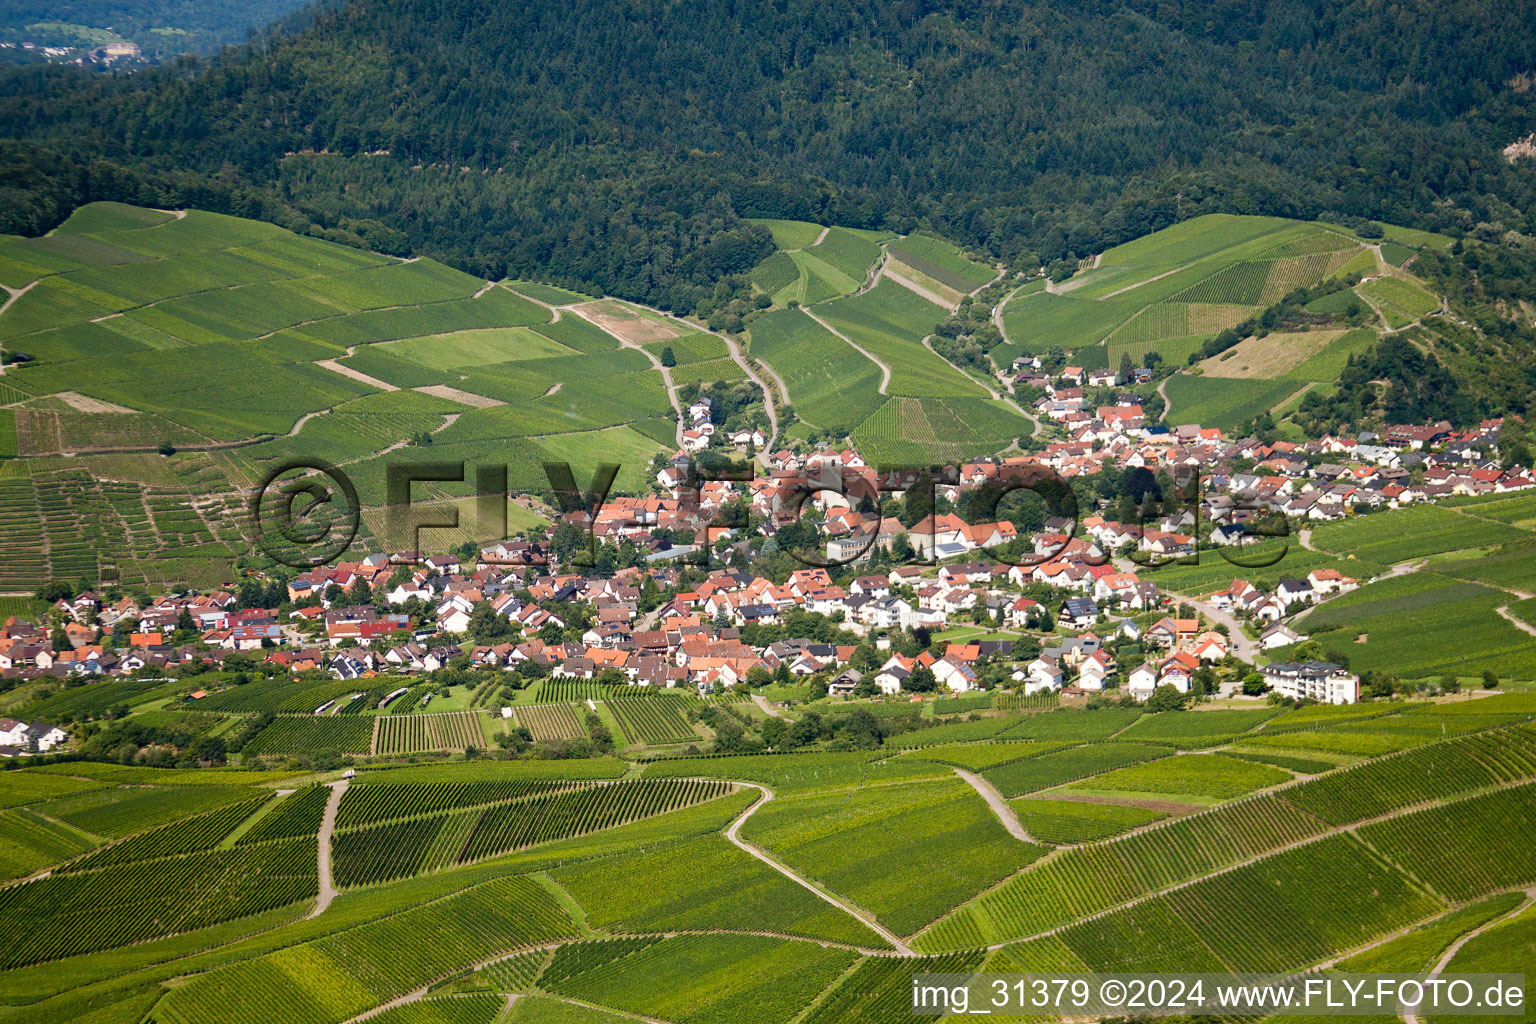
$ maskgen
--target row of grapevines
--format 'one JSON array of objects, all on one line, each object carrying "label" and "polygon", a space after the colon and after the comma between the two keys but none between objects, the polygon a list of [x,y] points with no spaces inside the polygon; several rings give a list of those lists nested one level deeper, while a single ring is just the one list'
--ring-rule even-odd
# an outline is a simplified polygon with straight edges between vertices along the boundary
[{"label": "row of grapevines", "polygon": [[1286,800],[1335,825],[1371,817],[1425,800],[1449,796],[1536,775],[1536,727],[1519,725],[1420,747],[1325,776],[1285,790]]},{"label": "row of grapevines", "polygon": [[527,803],[494,807],[486,811],[457,860],[464,863],[542,842],[571,837],[711,800],[731,790],[729,783],[676,780],[636,779],[558,794]]},{"label": "row of grapevines", "polygon": [[264,793],[222,809],[138,833],[121,842],[101,848],[61,869],[65,872],[92,870],[115,865],[191,852],[212,847],[271,798],[271,793]]},{"label": "row of grapevines", "polygon": [[10,925],[0,943],[0,969],[106,949],[238,918],[314,896],[318,888],[314,843],[300,839],[222,851],[207,851],[159,861],[140,861],[94,871],[56,875],[0,891],[0,913]]},{"label": "row of grapevines", "polygon": [[312,835],[318,833],[332,791],[327,786],[309,786],[284,798],[278,805],[259,820],[251,829],[238,839],[236,846],[276,839]]},{"label": "row of grapevines", "polygon": [[353,784],[347,791],[338,808],[337,827],[343,829],[459,808],[509,801],[565,787],[568,783],[558,780],[512,780],[490,781],[391,784],[387,782]]}]

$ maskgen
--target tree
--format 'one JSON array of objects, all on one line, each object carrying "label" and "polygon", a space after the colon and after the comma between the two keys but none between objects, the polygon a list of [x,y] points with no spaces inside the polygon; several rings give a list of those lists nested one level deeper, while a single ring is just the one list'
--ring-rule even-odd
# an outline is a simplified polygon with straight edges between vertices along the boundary
[{"label": "tree", "polygon": [[1145,704],[1149,712],[1175,711],[1184,710],[1190,702],[1189,695],[1181,693],[1172,684],[1165,684],[1156,688]]},{"label": "tree", "polygon": [[1123,352],[1119,364],[1117,378],[1119,383],[1123,384],[1128,382],[1134,374],[1134,364],[1128,352]]},{"label": "tree", "polygon": [[663,367],[671,368],[677,366],[677,359],[671,346],[665,346],[660,354],[659,361]]},{"label": "tree", "polygon": [[916,669],[902,680],[902,688],[904,692],[919,693],[932,693],[937,687],[937,681],[931,669],[924,666]]},{"label": "tree", "polygon": [[1484,687],[1490,689],[1495,689],[1499,687],[1500,683],[1499,677],[1490,669],[1485,669],[1482,674]]},{"label": "tree", "polygon": [[1031,635],[1022,635],[1013,642],[1010,654],[1015,661],[1028,662],[1039,656],[1042,649],[1039,639]]}]

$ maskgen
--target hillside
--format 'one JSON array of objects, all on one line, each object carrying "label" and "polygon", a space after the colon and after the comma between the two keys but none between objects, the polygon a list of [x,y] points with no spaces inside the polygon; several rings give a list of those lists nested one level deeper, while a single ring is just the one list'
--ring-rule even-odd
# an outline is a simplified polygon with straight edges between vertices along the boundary
[{"label": "hillside", "polygon": [[[1417,974],[1450,957],[1453,970],[1530,971],[1528,886],[1536,881],[1536,742],[1529,694],[1478,699],[1326,708],[1230,707],[1149,714],[1133,709],[1005,711],[982,702],[969,717],[882,701],[818,704],[833,729],[878,712],[884,728],[866,749],[631,761],[637,747],[587,760],[398,759],[432,752],[439,727],[501,733],[503,718],[485,713],[280,715],[247,743],[245,765],[195,770],[74,761],[0,773],[6,839],[0,877],[33,879],[0,889],[0,905],[17,925],[0,945],[0,984],[12,987],[4,1022],[338,1024],[364,1016],[395,1024],[539,1024],[633,1019],[890,1024],[910,1018],[912,972],[1387,971]],[[261,701],[303,706],[338,690],[337,683],[280,677],[232,687],[203,676],[209,710],[154,710],[193,683],[115,694],[132,717],[165,729],[241,725]],[[626,687],[546,680],[518,696],[515,719],[542,729],[549,712],[590,706],[536,702],[590,692],[600,716],[635,723],[688,708],[762,727],[769,720],[748,701],[713,705],[672,695],[625,696]],[[72,692],[76,708],[89,707],[95,690],[132,684],[94,683]],[[315,765],[342,750],[358,760],[355,772]]]},{"label": "hillside", "polygon": [[685,312],[708,301],[721,274],[747,272],[768,245],[741,217],[789,218],[903,233],[919,225],[1007,260],[1081,258],[1203,212],[1376,219],[1425,227],[1533,232],[1530,160],[1511,164],[1499,151],[1530,132],[1536,93],[1523,85],[1536,60],[1531,2],[1415,3],[1411,16],[1359,0],[1332,0],[1301,18],[1289,4],[1027,3],[902,5],[853,0],[830,7],[805,0],[749,11],[715,0],[617,5],[589,1],[562,8],[439,0],[353,0],[307,30],[213,62],[195,72],[93,77],[64,69],[22,69],[0,82],[0,118],[13,197],[0,208],[0,231],[33,234],[54,226],[85,200],[114,199],[251,214],[392,252],[436,255],[485,277],[537,276]]},{"label": "hillside", "polygon": [[[9,515],[47,527],[6,532],[3,589],[31,588],[49,579],[95,580],[98,562],[112,564],[124,582],[225,578],[229,560],[249,549],[242,494],[288,457],[320,458],[347,469],[360,486],[365,550],[383,545],[384,464],[389,454],[410,444],[414,458],[508,465],[510,489],[547,491],[541,461],[569,461],[583,481],[599,460],[622,463],[617,489],[631,492],[644,487],[653,454],[677,446],[677,394],[698,385],[745,388],[732,422],[765,423],[761,399],[721,339],[655,313],[530,283],[481,281],[429,260],[406,261],[294,235],[267,224],[194,211],[181,214],[99,203],[83,208],[47,238],[0,238],[0,278],[11,297],[0,317],[0,348],[25,359],[0,376],[0,414],[14,460],[2,462]],[[472,492],[470,485],[445,484],[423,497],[449,501]],[[520,506],[508,505],[513,527],[534,522]],[[659,353],[670,347],[679,365],[663,374]]]}]

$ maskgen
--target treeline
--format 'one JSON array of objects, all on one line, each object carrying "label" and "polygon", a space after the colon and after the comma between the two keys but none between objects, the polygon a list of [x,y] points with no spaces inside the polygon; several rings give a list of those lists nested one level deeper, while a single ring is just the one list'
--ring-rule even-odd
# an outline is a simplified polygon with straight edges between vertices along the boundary
[{"label": "treeline", "polygon": [[1088,254],[1206,211],[1369,218],[1442,229],[1535,232],[1536,186],[1527,170],[1501,159],[1496,149],[1529,131],[1536,91],[1509,85],[1536,65],[1536,0],[1481,0],[1414,11],[1355,0],[1331,0],[1304,11],[1283,3],[956,3],[797,0],[745,7],[720,0],[537,5],[439,0],[355,0],[320,16],[311,31],[263,38],[250,48],[128,75],[29,65],[0,72],[0,126],[16,144],[0,147],[0,231],[38,234],[85,200],[114,199],[254,215],[339,241],[434,255],[480,274],[532,274],[677,310],[719,309],[714,283],[762,258],[766,238],[742,217],[786,217],[903,231],[922,226],[998,258],[1054,261]]}]

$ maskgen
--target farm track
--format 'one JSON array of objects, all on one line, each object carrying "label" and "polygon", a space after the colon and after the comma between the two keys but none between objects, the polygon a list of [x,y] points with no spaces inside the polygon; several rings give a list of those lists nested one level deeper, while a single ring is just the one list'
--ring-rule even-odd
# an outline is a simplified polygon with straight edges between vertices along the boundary
[{"label": "farm track", "polygon": [[828,331],[845,342],[863,355],[880,368],[883,376],[877,392],[882,395],[888,395],[888,387],[891,376],[891,371],[888,365],[877,358],[871,353],[832,326],[821,317],[806,307],[802,307],[806,314]]},{"label": "farm track", "polygon": [[775,709],[772,705],[765,697],[758,693],[751,693],[751,700],[767,715],[778,718],[782,718],[786,717],[779,710]]},{"label": "farm track", "polygon": [[[399,391],[399,387],[370,376],[358,370],[344,365],[334,359],[317,360],[316,365],[347,377],[365,385],[386,392]],[[350,346],[347,350],[347,355],[351,357],[357,346]]]},{"label": "farm track", "polygon": [[1166,386],[1172,375],[1160,382],[1156,390],[1157,394],[1163,399],[1163,407],[1158,419],[1158,423],[1166,422],[1169,411],[1170,405],[1166,392]]},{"label": "farm track", "polygon": [[[763,394],[766,414],[770,422],[770,436],[765,448],[771,450],[779,435],[779,421],[771,389],[757,373],[742,354],[739,344],[727,335],[715,332],[706,327],[666,312],[655,310],[659,314],[684,327],[719,338],[725,343],[730,357]],[[773,375],[783,390],[787,400],[788,391],[775,371]]]},{"label": "farm track", "polygon": [[977,774],[955,767],[954,772],[971,786],[987,804],[1007,831],[1016,839],[1022,842],[1033,844],[1037,842],[1024,828],[1010,804],[992,784]]},{"label": "farm track", "polygon": [[326,807],[317,842],[318,894],[315,907],[304,919],[309,920],[319,917],[329,906],[337,894],[333,879],[331,841],[340,802],[351,781],[343,779],[337,782],[328,784],[332,791]]},{"label": "farm track", "polygon": [[762,799],[756,801],[734,820],[724,833],[728,841],[816,895],[854,917],[878,934],[903,956],[915,955],[902,939],[887,929],[871,913],[864,911],[824,890],[801,876],[760,848],[739,838],[739,830],[746,820],[775,796],[771,790],[759,784],[747,782],[736,782],[740,786],[757,789],[762,795]]},{"label": "farm track", "polygon": [[[583,315],[574,306],[548,307],[558,316],[562,311],[567,310],[617,340],[622,348],[632,349],[641,352],[661,375],[671,404],[677,416],[675,438],[678,449],[683,447],[685,419],[677,393],[677,387],[668,368],[662,365],[659,358],[641,345],[624,338]],[[604,295],[603,301],[620,301]]]},{"label": "farm track", "polygon": [[958,308],[958,303],[949,302],[941,296],[887,266],[884,271],[884,276],[912,292],[952,313]]},{"label": "farm track", "polygon": [[1536,638],[1536,627],[1519,619],[1511,614],[1508,605],[1504,605],[1495,609],[1496,613],[1516,628]]}]

